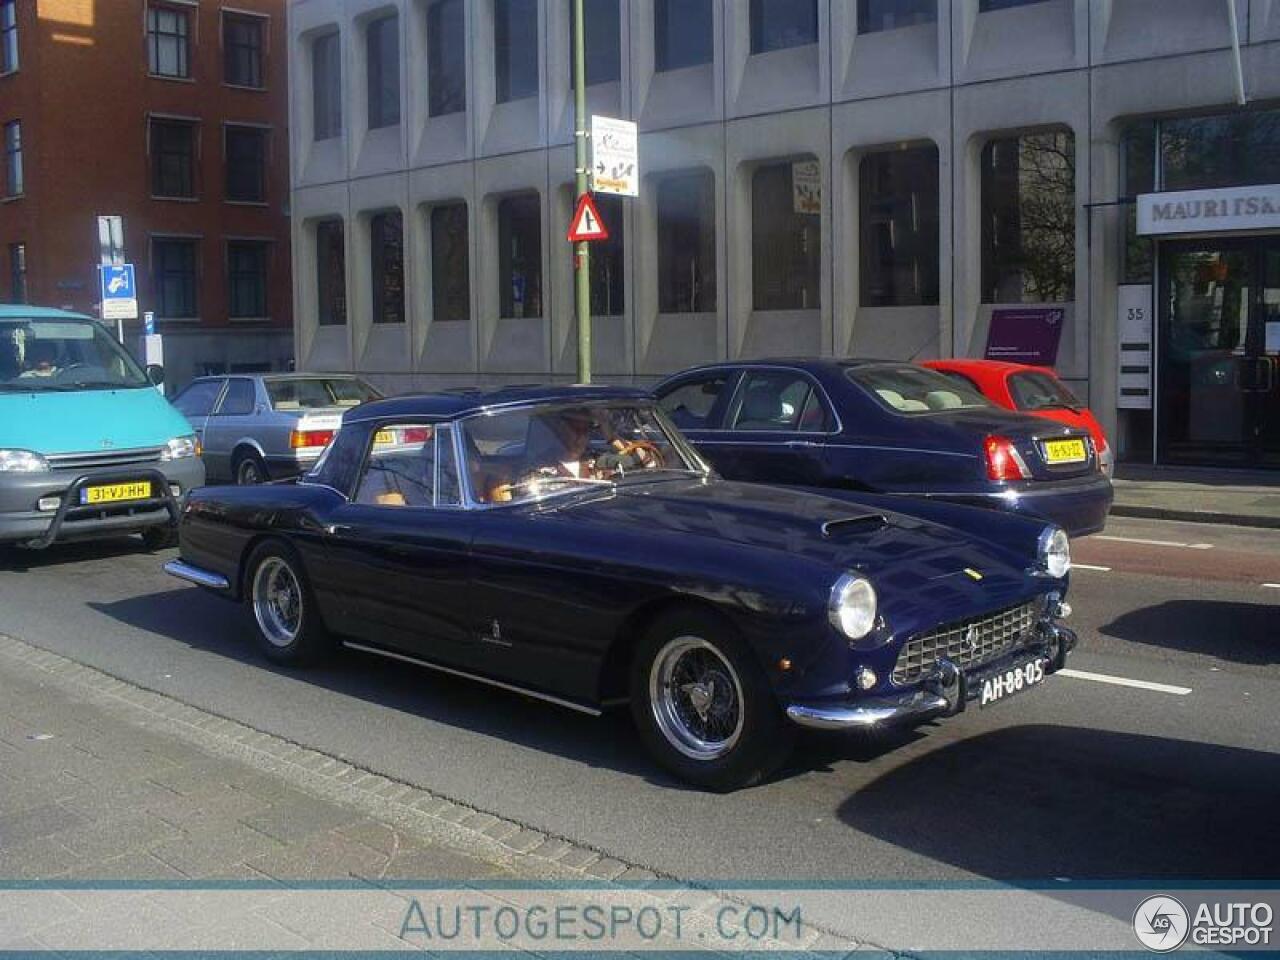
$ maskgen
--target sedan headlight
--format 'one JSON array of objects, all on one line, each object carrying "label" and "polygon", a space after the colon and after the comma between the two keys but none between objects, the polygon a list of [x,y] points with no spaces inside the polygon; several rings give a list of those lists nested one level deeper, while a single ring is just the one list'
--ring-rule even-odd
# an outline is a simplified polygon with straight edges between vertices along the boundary
[{"label": "sedan headlight", "polygon": [[846,573],[837,580],[831,590],[829,602],[829,621],[848,638],[854,640],[861,639],[871,632],[875,625],[877,612],[877,595],[870,582],[857,574]]},{"label": "sedan headlight", "polygon": [[161,461],[168,461],[193,457],[198,454],[197,438],[193,435],[185,435],[168,440],[161,455]]},{"label": "sedan headlight", "polygon": [[37,453],[31,451],[18,449],[0,449],[0,472],[29,473],[44,472],[48,470],[48,464],[44,457]]},{"label": "sedan headlight", "polygon": [[1070,546],[1068,536],[1064,530],[1055,526],[1049,526],[1041,533],[1038,543],[1038,565],[1053,578],[1062,578],[1071,570]]}]

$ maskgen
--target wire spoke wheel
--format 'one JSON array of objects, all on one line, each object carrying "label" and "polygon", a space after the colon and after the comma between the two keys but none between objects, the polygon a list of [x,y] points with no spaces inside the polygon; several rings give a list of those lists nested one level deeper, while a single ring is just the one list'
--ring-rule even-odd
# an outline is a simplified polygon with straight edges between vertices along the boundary
[{"label": "wire spoke wheel", "polygon": [[657,726],[668,742],[684,756],[700,761],[712,761],[729,754],[740,738],[744,727],[743,692],[737,673],[727,658],[708,641],[696,636],[682,636],[670,640],[658,653],[650,671],[650,703]]},{"label": "wire spoke wheel", "polygon": [[252,603],[256,621],[264,637],[275,647],[283,648],[291,646],[301,633],[303,609],[302,588],[295,572],[285,560],[277,556],[268,556],[258,567],[253,580]]}]

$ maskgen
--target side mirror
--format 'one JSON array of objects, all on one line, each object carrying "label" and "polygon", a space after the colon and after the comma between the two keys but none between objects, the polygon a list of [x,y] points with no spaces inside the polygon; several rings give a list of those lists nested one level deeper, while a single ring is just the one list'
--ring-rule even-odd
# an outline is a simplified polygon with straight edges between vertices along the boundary
[{"label": "side mirror", "polygon": [[147,378],[151,384],[158,387],[164,384],[165,378],[165,372],[163,366],[156,364],[147,364],[145,371]]}]

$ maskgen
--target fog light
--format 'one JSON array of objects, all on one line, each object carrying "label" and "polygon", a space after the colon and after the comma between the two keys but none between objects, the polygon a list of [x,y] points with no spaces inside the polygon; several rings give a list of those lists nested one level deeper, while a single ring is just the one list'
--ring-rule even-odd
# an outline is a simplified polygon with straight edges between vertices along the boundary
[{"label": "fog light", "polygon": [[875,687],[878,681],[877,674],[872,670],[864,666],[857,669],[856,676],[857,685],[861,691],[868,691]]},{"label": "fog light", "polygon": [[171,483],[169,486],[169,491],[174,498],[180,497],[181,493],[181,488],[179,484],[175,483]]},{"label": "fog light", "polygon": [[61,502],[61,498],[54,496],[40,498],[38,501],[38,510],[48,512],[56,511],[59,507]]}]

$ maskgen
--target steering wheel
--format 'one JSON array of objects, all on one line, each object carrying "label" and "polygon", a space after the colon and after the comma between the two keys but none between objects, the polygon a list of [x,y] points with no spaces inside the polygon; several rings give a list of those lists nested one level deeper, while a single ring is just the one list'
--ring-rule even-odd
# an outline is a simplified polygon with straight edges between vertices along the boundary
[{"label": "steering wheel", "polygon": [[641,467],[646,467],[661,463],[663,459],[662,453],[654,442],[645,440],[638,440],[634,441],[619,441],[619,445],[615,448],[618,456],[624,458],[633,457]]}]

